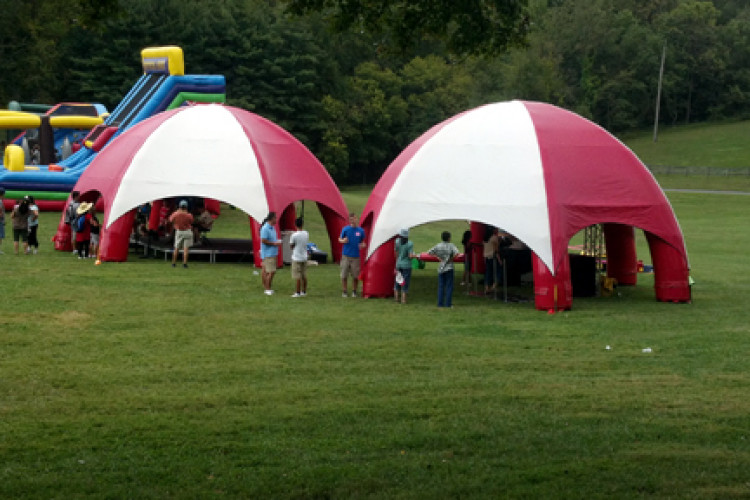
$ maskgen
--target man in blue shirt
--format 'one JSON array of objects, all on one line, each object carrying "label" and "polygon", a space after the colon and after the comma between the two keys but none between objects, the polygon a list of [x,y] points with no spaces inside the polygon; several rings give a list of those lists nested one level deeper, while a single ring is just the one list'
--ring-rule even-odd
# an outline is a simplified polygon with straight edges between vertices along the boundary
[{"label": "man in blue shirt", "polygon": [[261,243],[262,275],[262,281],[265,295],[273,295],[272,282],[276,270],[278,255],[278,250],[282,243],[278,238],[275,226],[277,219],[275,212],[271,211],[263,222],[260,232]]},{"label": "man in blue shirt", "polygon": [[341,262],[342,297],[347,297],[347,276],[352,275],[352,288],[351,297],[357,297],[358,278],[360,271],[360,249],[365,248],[365,232],[362,228],[357,226],[357,220],[356,213],[349,213],[349,225],[343,229],[339,238],[339,242],[343,244]]}]

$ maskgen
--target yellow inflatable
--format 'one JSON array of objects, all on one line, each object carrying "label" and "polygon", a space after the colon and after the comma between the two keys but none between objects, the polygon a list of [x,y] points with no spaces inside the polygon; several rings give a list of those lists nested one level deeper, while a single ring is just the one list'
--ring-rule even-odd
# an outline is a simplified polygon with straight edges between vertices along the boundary
[{"label": "yellow inflatable", "polygon": [[[41,123],[41,117],[35,114],[15,111],[0,110],[0,128],[17,129],[27,129],[40,127]],[[62,115],[60,116],[52,116],[49,118],[51,126],[57,128],[90,129],[99,124],[103,123],[103,117],[96,117],[80,115]]]},{"label": "yellow inflatable", "polygon": [[21,172],[25,170],[25,164],[24,151],[20,146],[11,144],[6,147],[4,155],[4,165],[7,170],[17,172]]}]

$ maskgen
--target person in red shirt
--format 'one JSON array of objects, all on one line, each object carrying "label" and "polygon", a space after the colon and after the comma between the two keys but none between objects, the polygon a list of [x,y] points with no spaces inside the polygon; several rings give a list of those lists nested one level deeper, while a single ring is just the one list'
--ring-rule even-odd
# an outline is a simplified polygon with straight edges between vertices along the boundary
[{"label": "person in red shirt", "polygon": [[93,203],[87,202],[81,202],[76,211],[76,218],[73,223],[75,226],[75,231],[76,247],[79,259],[89,258],[89,250],[91,230],[91,225],[90,223],[91,215],[90,211],[93,206]]},{"label": "person in red shirt", "polygon": [[188,210],[188,204],[186,200],[180,201],[178,210],[171,214],[168,221],[174,226],[174,248],[172,262],[172,267],[176,267],[176,260],[181,247],[183,251],[183,267],[188,268],[188,253],[189,247],[193,245],[193,237],[192,226],[194,219],[192,214]]}]

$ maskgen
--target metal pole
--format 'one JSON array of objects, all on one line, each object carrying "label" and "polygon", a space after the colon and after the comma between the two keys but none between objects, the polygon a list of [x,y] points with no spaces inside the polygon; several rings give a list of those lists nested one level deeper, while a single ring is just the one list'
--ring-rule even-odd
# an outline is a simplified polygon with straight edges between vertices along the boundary
[{"label": "metal pole", "polygon": [[664,41],[659,74],[657,94],[656,102],[655,117],[653,140],[653,142],[657,142],[658,136],[658,128],[660,109],[660,104],[662,88],[663,76],[665,63],[666,53],[666,41]]}]

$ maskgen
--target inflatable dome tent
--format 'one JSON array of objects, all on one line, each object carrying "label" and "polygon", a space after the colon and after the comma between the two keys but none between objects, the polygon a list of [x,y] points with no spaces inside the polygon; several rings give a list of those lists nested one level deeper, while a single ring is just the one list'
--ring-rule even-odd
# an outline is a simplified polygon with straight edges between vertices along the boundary
[{"label": "inflatable dome tent", "polygon": [[[341,246],[337,239],[341,230],[347,223],[347,211],[338,189],[323,166],[304,145],[283,129],[262,117],[238,108],[211,104],[185,107],[161,113],[136,125],[106,146],[80,178],[73,190],[80,192],[82,201],[94,201],[101,195],[104,209],[103,230],[100,242],[100,258],[104,261],[123,261],[127,259],[129,240],[137,206],[142,204],[171,197],[188,196],[202,197],[226,202],[244,211],[251,219],[255,263],[260,266],[259,247],[259,221],[271,211],[278,212],[280,230],[293,229],[295,216],[293,203],[304,199],[316,202],[324,219],[329,235],[334,261],[340,258]],[[57,249],[63,250],[66,242],[70,242],[70,228],[61,221],[55,240]]]},{"label": "inflatable dome tent", "polygon": [[365,296],[389,296],[392,292],[392,272],[394,261],[391,241],[401,228],[442,220],[467,220],[503,228],[526,244],[532,251],[536,308],[544,310],[571,308],[572,296],[568,244],[571,237],[592,224],[603,224],[606,245],[608,274],[623,284],[635,284],[637,267],[634,227],[645,231],[654,265],[656,296],[659,301],[690,302],[689,267],[683,236],[670,204],[648,169],[628,148],[601,127],[573,113],[551,105],[537,102],[511,101],[486,105],[457,115],[433,127],[407,147],[391,164],[375,187],[363,211],[361,222],[370,238],[363,274]]}]

